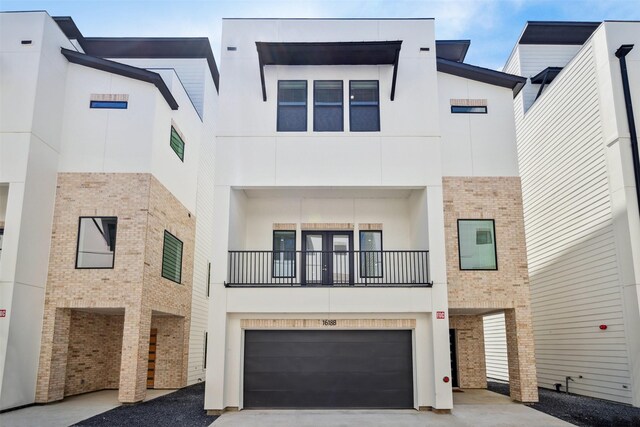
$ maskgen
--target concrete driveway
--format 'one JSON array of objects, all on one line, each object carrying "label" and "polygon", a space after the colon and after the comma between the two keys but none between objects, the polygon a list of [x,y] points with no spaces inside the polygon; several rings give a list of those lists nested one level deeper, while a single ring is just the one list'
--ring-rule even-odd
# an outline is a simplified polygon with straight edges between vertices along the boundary
[{"label": "concrete driveway", "polygon": [[425,426],[434,427],[514,427],[551,427],[572,426],[571,424],[523,405],[511,402],[509,398],[486,390],[467,390],[463,392],[454,394],[454,409],[451,415],[441,415],[430,412],[420,412],[413,410],[246,410],[223,414],[210,426],[215,427],[241,426],[246,427],[284,427],[288,426],[295,427],[359,427],[363,426],[374,427],[421,427]]},{"label": "concrete driveway", "polygon": [[[104,390],[65,398],[60,401],[44,405],[36,405],[0,414],[0,427],[66,427],[119,406],[122,404],[118,400],[118,390]],[[146,401],[171,393],[176,390],[151,390],[147,390]]]}]

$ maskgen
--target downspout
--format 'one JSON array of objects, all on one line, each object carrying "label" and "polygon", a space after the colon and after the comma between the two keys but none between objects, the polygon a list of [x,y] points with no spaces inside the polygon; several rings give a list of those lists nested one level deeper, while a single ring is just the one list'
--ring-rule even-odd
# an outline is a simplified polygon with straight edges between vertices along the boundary
[{"label": "downspout", "polygon": [[632,103],[628,75],[625,56],[632,50],[634,46],[633,44],[624,44],[619,47],[615,53],[615,57],[619,58],[626,111],[630,136],[632,153],[636,192],[638,207],[640,211],[640,150],[638,144],[637,134],[636,130]]}]

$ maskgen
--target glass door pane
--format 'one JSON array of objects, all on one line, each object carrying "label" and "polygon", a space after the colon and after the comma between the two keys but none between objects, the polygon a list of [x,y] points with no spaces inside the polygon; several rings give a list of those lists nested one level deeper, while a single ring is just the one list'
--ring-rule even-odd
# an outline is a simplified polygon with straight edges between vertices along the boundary
[{"label": "glass door pane", "polygon": [[333,253],[332,266],[332,278],[334,284],[348,284],[350,280],[350,240],[348,235],[344,235],[334,234],[332,241],[332,249]]},{"label": "glass door pane", "polygon": [[305,272],[306,282],[319,284],[323,283],[323,279],[324,271],[326,271],[326,267],[323,262],[323,234],[307,234],[305,238]]}]

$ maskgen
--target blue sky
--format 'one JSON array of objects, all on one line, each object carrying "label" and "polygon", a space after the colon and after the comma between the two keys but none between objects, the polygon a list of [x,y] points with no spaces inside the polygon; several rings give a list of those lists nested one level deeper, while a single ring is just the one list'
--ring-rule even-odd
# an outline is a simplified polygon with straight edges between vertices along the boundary
[{"label": "blue sky", "polygon": [[640,20],[640,0],[450,0],[446,1],[416,0],[295,0],[100,0],[0,0],[0,10],[46,10],[53,16],[71,16],[85,36],[208,36],[217,58],[220,51],[221,17],[274,17],[333,18],[420,17],[436,18],[436,37],[442,39],[471,39],[471,45],[466,62],[498,70],[504,63],[527,20],[558,20],[587,21],[616,20]]}]

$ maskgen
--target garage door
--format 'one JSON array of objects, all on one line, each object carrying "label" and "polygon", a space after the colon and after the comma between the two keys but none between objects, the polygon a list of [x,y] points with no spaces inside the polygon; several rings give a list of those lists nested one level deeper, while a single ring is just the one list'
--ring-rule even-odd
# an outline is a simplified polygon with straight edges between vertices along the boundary
[{"label": "garage door", "polygon": [[414,407],[413,390],[412,338],[411,331],[381,330],[345,331],[298,331],[254,330],[245,332],[244,385],[244,408],[410,408]]}]

